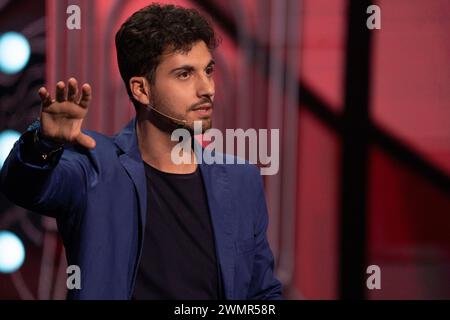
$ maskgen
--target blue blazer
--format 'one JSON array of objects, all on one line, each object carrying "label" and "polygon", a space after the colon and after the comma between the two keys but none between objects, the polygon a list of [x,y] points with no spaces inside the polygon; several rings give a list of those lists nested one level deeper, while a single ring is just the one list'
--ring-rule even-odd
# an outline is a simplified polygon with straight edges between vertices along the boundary
[{"label": "blue blazer", "polygon": [[[135,119],[115,137],[108,137],[95,132],[86,131],[97,143],[93,150],[67,145],[58,163],[51,165],[39,166],[27,163],[21,154],[24,136],[19,139],[5,162],[1,172],[1,190],[14,203],[35,212],[55,218],[65,247],[68,264],[79,266],[81,271],[81,289],[68,290],[68,299],[130,299],[133,293],[136,274],[142,251],[143,239],[139,240],[139,230],[143,235],[147,212],[147,188],[143,163],[138,146],[135,128]],[[281,299],[281,285],[274,275],[274,259],[266,237],[268,218],[262,181],[258,167],[247,164],[199,164],[205,186],[212,222],[220,273],[223,280],[225,299]]]}]

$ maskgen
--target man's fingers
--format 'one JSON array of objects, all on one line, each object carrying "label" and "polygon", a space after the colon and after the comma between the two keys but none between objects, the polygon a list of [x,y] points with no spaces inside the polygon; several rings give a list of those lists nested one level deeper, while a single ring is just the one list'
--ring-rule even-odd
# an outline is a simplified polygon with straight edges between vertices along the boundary
[{"label": "man's fingers", "polygon": [[41,87],[38,92],[39,95],[41,99],[43,109],[49,106],[52,102],[51,97],[49,93],[45,87]]},{"label": "man's fingers", "polygon": [[65,85],[63,81],[59,81],[56,86],[56,101],[60,102],[64,102],[65,100]]},{"label": "man's fingers", "polygon": [[75,139],[78,144],[89,149],[91,149],[95,148],[96,144],[95,140],[91,137],[80,132],[80,133]]},{"label": "man's fingers", "polygon": [[85,108],[87,108],[91,100],[92,90],[89,84],[84,84],[82,87],[82,93],[79,105]]},{"label": "man's fingers", "polygon": [[76,102],[76,97],[78,93],[78,84],[76,79],[74,78],[70,78],[68,81],[68,91],[67,100],[71,102]]}]

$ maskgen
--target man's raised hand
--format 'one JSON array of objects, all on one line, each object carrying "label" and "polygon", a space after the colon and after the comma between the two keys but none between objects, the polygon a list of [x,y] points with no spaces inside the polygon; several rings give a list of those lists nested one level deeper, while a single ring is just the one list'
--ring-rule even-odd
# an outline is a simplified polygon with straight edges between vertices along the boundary
[{"label": "man's raised hand", "polygon": [[68,81],[68,89],[63,81],[58,82],[56,86],[56,99],[52,99],[48,91],[45,87],[39,88],[39,93],[42,103],[41,113],[40,117],[41,121],[41,129],[40,133],[42,137],[61,143],[74,143],[90,149],[94,148],[96,144],[95,140],[81,132],[82,123],[87,113],[91,98],[92,89],[89,84],[84,84],[81,89],[81,97],[78,98],[78,84],[76,79],[70,78]]}]

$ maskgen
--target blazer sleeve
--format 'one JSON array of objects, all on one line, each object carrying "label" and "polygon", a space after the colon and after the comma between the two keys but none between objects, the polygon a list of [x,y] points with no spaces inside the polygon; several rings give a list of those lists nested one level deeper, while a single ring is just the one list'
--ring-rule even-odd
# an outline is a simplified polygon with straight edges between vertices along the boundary
[{"label": "blazer sleeve", "polygon": [[32,131],[26,131],[18,140],[11,151],[2,168],[0,178],[0,188],[7,198],[15,204],[40,214],[61,219],[66,214],[71,212],[80,211],[85,206],[88,176],[92,176],[93,172],[84,156],[72,148],[65,148],[55,161],[50,162],[43,164],[32,163],[26,155],[30,137],[33,133]]},{"label": "blazer sleeve", "polygon": [[249,288],[248,299],[263,300],[277,300],[282,299],[282,285],[278,279],[274,276],[274,258],[268,242],[266,233],[268,225],[268,212],[266,204],[262,180],[258,170],[257,179],[258,183],[257,190],[257,214],[255,222],[255,232],[256,248],[254,260],[254,266],[251,280]]}]

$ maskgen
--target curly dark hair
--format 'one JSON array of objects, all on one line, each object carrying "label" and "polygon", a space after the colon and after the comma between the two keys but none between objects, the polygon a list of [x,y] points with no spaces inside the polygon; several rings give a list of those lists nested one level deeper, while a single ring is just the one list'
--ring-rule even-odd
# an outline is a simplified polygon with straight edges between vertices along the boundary
[{"label": "curly dark hair", "polygon": [[134,76],[145,76],[153,85],[156,68],[161,61],[161,57],[164,52],[189,52],[197,41],[203,40],[209,49],[213,50],[219,45],[211,23],[196,10],[173,5],[163,5],[155,3],[143,8],[136,12],[126,20],[116,34],[115,40],[119,70],[126,87],[128,94],[135,105],[129,85],[130,78]]}]

